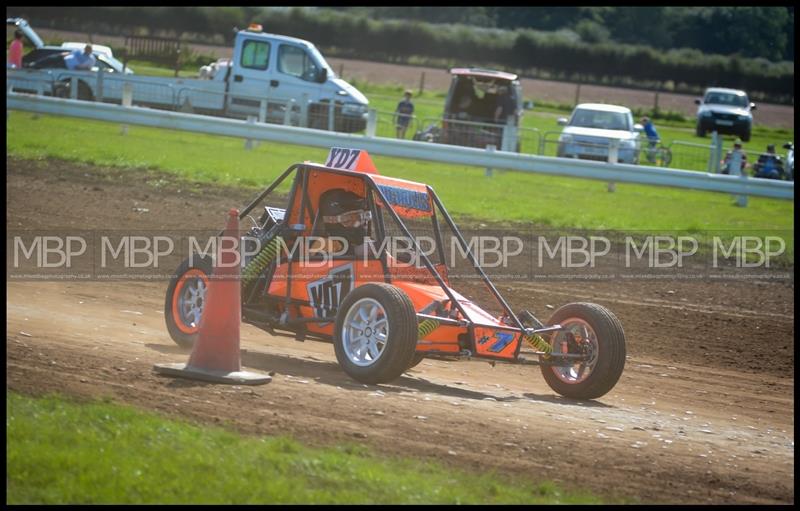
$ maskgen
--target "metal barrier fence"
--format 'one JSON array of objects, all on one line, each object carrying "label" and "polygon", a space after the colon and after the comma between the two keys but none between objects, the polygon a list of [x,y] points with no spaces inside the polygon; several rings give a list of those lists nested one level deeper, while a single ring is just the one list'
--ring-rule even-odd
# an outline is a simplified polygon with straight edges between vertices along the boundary
[{"label": "metal barrier fence", "polygon": [[[85,73],[62,70],[49,71],[29,76],[25,71],[7,72],[7,90],[80,99],[91,99],[103,102],[121,102],[128,83],[132,93],[132,105],[154,106],[191,113],[218,113],[223,110],[229,115],[249,119],[254,122],[313,128],[318,130],[363,133],[372,136],[397,138],[397,113],[372,110],[373,126],[362,120],[342,116],[342,106],[328,102],[311,102],[306,99],[296,100],[238,95],[230,97],[228,93],[159,82],[106,72],[95,73],[95,98],[82,87]],[[644,138],[631,145],[621,144],[615,147],[606,140],[581,137],[563,140],[562,131],[549,131],[542,133],[537,129],[478,122],[428,117],[422,119],[412,116],[405,134],[406,139],[484,149],[489,146],[505,151],[599,161],[607,161],[720,173],[720,163],[723,158],[722,139],[713,132],[710,145],[675,140],[667,146],[658,144],[652,148]],[[232,107],[238,102],[249,106],[237,109]],[[756,161],[748,158],[750,170]]]},{"label": "metal barrier fence", "polygon": [[679,168],[683,168],[700,170],[704,170],[715,173],[719,173],[719,162],[721,157],[718,145],[713,143],[708,145],[691,142],[678,141],[674,141],[669,144],[672,155],[672,165]]},{"label": "metal barrier fence", "polygon": [[[433,118],[429,117],[420,120],[418,129],[413,136],[413,140],[466,147],[485,148],[492,145],[498,150],[504,147],[504,132],[508,127],[499,124],[450,119]],[[514,133],[510,133],[505,136],[505,141],[508,146],[508,150],[519,152],[519,142]]]},{"label": "metal barrier fence", "polygon": [[540,149],[542,142],[542,134],[539,129],[535,128],[520,127],[516,130],[519,138],[520,150],[519,152],[525,154],[539,154]]},{"label": "metal barrier fence", "polygon": [[246,122],[239,120],[136,107],[129,107],[8,92],[6,105],[8,109],[92,119],[96,120],[195,132],[253,140],[268,140],[273,142],[321,147],[356,147],[380,155],[453,164],[573,177],[620,183],[624,182],[686,188],[743,195],[754,195],[794,200],[794,183],[749,177],[745,174],[735,176],[616,163],[597,162],[519,154],[506,151],[488,151],[474,148],[417,143],[412,141],[330,132],[305,128]]},{"label": "metal barrier fence", "polygon": [[641,143],[637,140],[631,142],[585,138],[562,137],[560,133],[552,132],[546,132],[543,138],[541,154],[566,158],[607,162],[615,162],[631,164],[640,164]]},{"label": "metal barrier fence", "polygon": [[13,91],[24,92],[39,95],[45,95],[48,91],[52,91],[54,89],[55,79],[51,74],[45,78],[39,77],[32,79],[24,75],[17,74],[16,78],[10,81],[7,74],[7,91]]}]

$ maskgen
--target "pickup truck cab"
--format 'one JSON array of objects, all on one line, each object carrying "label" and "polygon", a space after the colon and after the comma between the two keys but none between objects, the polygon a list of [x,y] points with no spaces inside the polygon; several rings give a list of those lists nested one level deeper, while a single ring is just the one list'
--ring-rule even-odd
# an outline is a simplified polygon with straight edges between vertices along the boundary
[{"label": "pickup truck cab", "polygon": [[[354,132],[365,129],[368,100],[359,90],[337,76],[316,47],[308,41],[292,37],[263,33],[258,24],[247,29],[237,32],[232,60],[218,61],[209,76],[212,81],[225,83],[229,94],[228,113],[232,115],[247,115],[258,109],[261,97],[276,100],[275,104],[293,101],[300,102],[305,96],[310,103],[308,117],[310,126],[325,129],[327,125],[327,115],[330,101],[334,103],[336,131]],[[275,115],[283,116],[283,108],[272,109],[268,110],[268,117]]]},{"label": "pickup truck cab", "polygon": [[[260,25],[254,25],[236,34],[232,59],[223,59],[202,68],[197,78],[127,76],[127,71],[99,75],[98,70],[84,71],[63,69],[58,58],[50,55],[43,65],[27,65],[23,57],[23,70],[9,70],[8,79],[15,91],[28,92],[45,88],[45,94],[116,103],[121,103],[125,84],[132,88],[134,104],[160,108],[190,110],[194,112],[238,118],[261,117],[265,122],[283,123],[288,118],[295,118],[299,124],[314,128],[350,132],[362,131],[366,126],[368,100],[361,92],[337,76],[314,45],[305,40],[263,32]],[[94,52],[99,61],[114,57],[106,56],[104,47]],[[27,22],[14,21],[17,28],[23,26],[37,38]],[[34,52],[49,51],[50,47],[39,47]],[[77,92],[71,92],[71,84],[77,81]],[[70,47],[52,47],[67,52]],[[331,112],[334,120],[329,122]]]}]

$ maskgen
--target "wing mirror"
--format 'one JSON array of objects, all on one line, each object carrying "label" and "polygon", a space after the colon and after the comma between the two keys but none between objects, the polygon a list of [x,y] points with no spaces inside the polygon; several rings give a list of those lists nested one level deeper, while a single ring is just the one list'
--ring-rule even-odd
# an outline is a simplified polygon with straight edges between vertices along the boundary
[{"label": "wing mirror", "polygon": [[701,103],[701,99],[697,98],[694,100],[695,104],[700,105]]},{"label": "wing mirror", "polygon": [[557,119],[557,123],[562,126],[566,126],[568,123],[568,119],[564,117],[561,117]]},{"label": "wing mirror", "polygon": [[633,127],[634,131],[638,132],[642,132],[644,129],[643,125],[638,123],[635,123]]},{"label": "wing mirror", "polygon": [[327,80],[327,68],[321,68],[318,70],[317,77],[317,82],[320,83],[325,83]]},{"label": "wing mirror", "polygon": [[755,103],[750,102],[752,103],[750,103],[750,108],[751,110],[755,110],[757,108],[755,104]]}]

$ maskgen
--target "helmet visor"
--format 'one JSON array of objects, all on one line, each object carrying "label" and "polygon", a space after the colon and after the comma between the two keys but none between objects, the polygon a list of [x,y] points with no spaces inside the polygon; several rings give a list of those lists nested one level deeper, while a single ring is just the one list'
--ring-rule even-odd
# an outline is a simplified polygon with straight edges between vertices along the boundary
[{"label": "helmet visor", "polygon": [[359,209],[350,211],[337,215],[323,216],[324,222],[328,224],[338,224],[350,228],[360,227],[370,220],[372,216],[370,211],[362,210]]}]

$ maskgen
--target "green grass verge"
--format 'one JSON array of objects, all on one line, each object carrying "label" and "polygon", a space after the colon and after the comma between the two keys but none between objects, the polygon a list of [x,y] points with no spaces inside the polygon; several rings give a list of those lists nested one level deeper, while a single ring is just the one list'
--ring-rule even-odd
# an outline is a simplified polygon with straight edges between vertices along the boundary
[{"label": "green grass verge", "polygon": [[[671,168],[706,171],[710,150],[681,144],[687,143],[707,146],[711,144],[711,136],[699,137],[695,134],[695,122],[692,117],[685,120],[666,119],[654,121],[663,145],[671,146],[673,157]],[[555,157],[557,147],[556,140],[563,127],[557,124],[558,117],[569,117],[572,110],[572,105],[541,105],[537,104],[534,109],[525,112],[522,118],[520,135],[523,153],[540,153],[539,144],[535,139],[536,135],[530,130],[535,130],[548,141],[543,146],[542,154]],[[391,115],[402,95],[404,88],[399,85],[378,85],[355,80],[356,86],[369,98],[371,106],[379,111],[378,136],[395,136]],[[757,159],[757,155],[765,150],[768,144],[775,144],[779,154],[785,152],[781,147],[785,142],[794,140],[794,130],[768,127],[757,123],[753,129],[751,140],[743,145],[750,154],[751,163]],[[426,90],[420,95],[415,91],[415,113],[419,125],[408,129],[407,138],[412,138],[414,129],[421,129],[442,116],[446,91]],[[736,137],[725,135],[723,139],[723,151],[730,149]],[[536,103],[536,97],[526,97]]]},{"label": "green grass verge", "polygon": [[[375,156],[374,160],[382,174],[428,183],[433,186],[452,215],[498,222],[531,222],[543,227],[618,230],[628,232],[655,232],[727,230],[751,234],[773,230],[793,231],[793,201],[751,197],[747,208],[738,208],[729,194],[619,183],[615,193],[608,193],[604,182],[515,172],[495,172],[493,177],[486,177],[484,169]],[[264,187],[291,164],[307,160],[324,161],[327,149],[268,143],[247,152],[242,139],[132,126],[126,136],[120,135],[119,124],[53,116],[36,116],[22,112],[12,112],[7,125],[7,155],[25,158],[56,158],[100,165],[165,171],[193,181]]]},{"label": "green grass verge", "polygon": [[202,427],[113,403],[93,402],[80,404],[58,396],[32,398],[7,391],[7,504],[188,503],[330,503],[334,504],[499,503],[600,503],[599,499],[587,493],[567,493],[548,481],[537,485],[492,472],[471,474],[416,460],[379,457],[360,445],[353,444],[327,448],[308,448],[286,437],[248,437],[216,427]]}]

